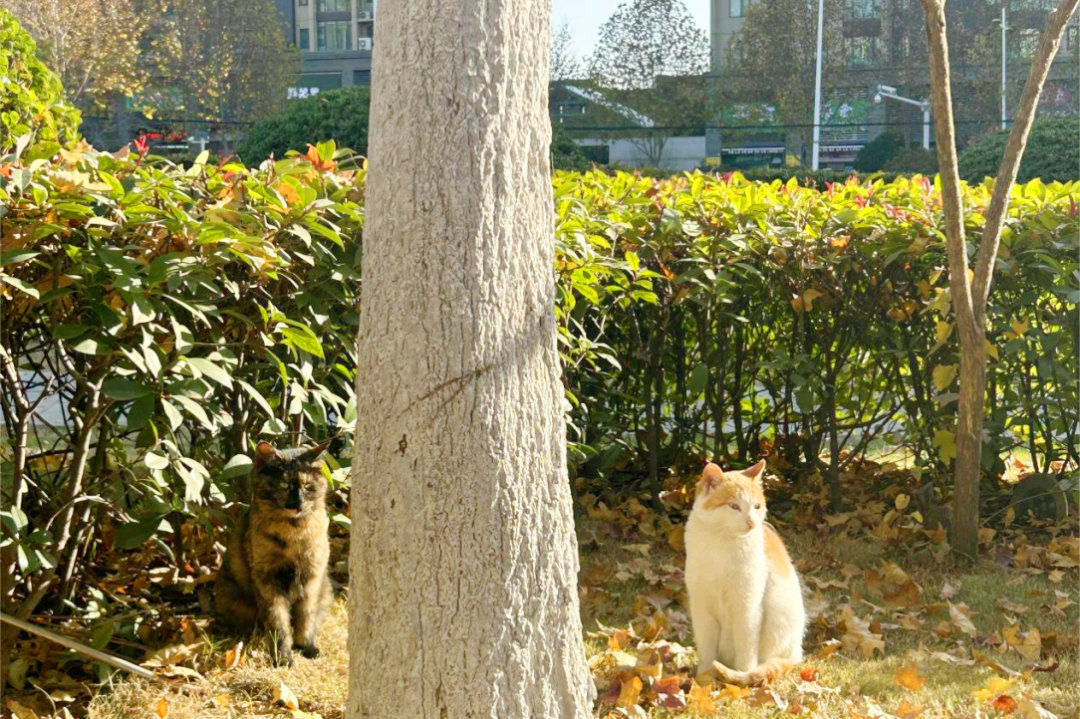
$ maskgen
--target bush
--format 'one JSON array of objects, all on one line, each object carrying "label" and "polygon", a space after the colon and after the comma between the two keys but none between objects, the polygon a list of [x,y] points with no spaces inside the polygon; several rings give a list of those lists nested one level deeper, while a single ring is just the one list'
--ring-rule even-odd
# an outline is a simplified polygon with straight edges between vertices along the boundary
[{"label": "bush", "polygon": [[[1034,122],[1019,170],[1018,181],[1023,182],[1038,179],[1048,182],[1054,181],[1067,182],[1080,178],[1080,118],[1075,116],[1038,119]],[[1000,131],[986,136],[969,146],[959,157],[961,174],[967,182],[975,183],[982,182],[985,177],[996,177],[1003,155],[1008,135],[1008,131]]]},{"label": "bush", "polygon": [[589,168],[590,163],[561,123],[553,122],[552,127],[551,152],[552,158],[552,170],[583,171]]},{"label": "bush", "polygon": [[367,152],[370,97],[369,87],[365,85],[322,92],[312,97],[289,101],[283,111],[251,128],[238,146],[237,153],[247,164],[258,164],[272,155],[280,160],[289,151],[305,152],[308,146],[332,139],[339,147],[348,147],[363,156]]},{"label": "bush", "polygon": [[[305,156],[279,161],[263,170],[207,165],[205,155],[188,169],[128,152],[116,155],[90,150],[62,153],[0,183],[0,201],[8,206],[0,278],[4,370],[1,401],[9,443],[3,448],[4,611],[28,614],[41,599],[77,595],[85,574],[66,572],[79,558],[137,546],[158,536],[179,538],[182,526],[207,533],[223,505],[240,497],[234,479],[246,472],[256,438],[277,438],[287,444],[349,430],[354,417],[353,376],[358,310],[362,174],[337,169],[343,154],[327,143]],[[50,411],[47,421],[28,408],[37,397]],[[183,566],[183,542],[174,542],[174,560]],[[101,497],[106,504],[84,501],[83,497]]]},{"label": "bush", "polygon": [[937,173],[938,169],[937,153],[933,151],[920,148],[903,151],[897,154],[888,161],[883,169],[885,173],[904,174],[919,174],[931,176]]},{"label": "bush", "polygon": [[28,144],[23,150],[29,158],[52,155],[61,146],[71,146],[78,138],[80,113],[64,101],[63,89],[59,78],[36,56],[36,43],[7,10],[0,8],[0,156],[10,154],[23,139],[29,135]]},{"label": "bush", "polygon": [[906,139],[902,133],[894,130],[889,130],[882,133],[862,147],[856,157],[854,164],[855,169],[864,173],[870,173],[885,169],[889,162],[896,156],[906,150]]},{"label": "bush", "polygon": [[[344,153],[327,143],[306,154],[249,169],[198,162],[186,169],[155,160],[77,149],[0,177],[0,199],[9,209],[0,264],[0,400],[7,436],[0,477],[4,610],[28,615],[41,600],[56,608],[96,579],[83,563],[141,546],[140,566],[184,567],[185,537],[213,538],[224,508],[243,498],[235,483],[248,469],[256,440],[268,436],[289,444],[350,432],[354,416],[355,335],[359,312],[364,173],[341,170]],[[688,471],[706,454],[724,462],[766,456],[775,469],[824,463],[830,478],[851,471],[872,441],[903,445],[928,472],[944,472],[952,457],[957,361],[938,193],[927,179],[833,183],[823,189],[693,173],[658,180],[595,171],[554,175],[558,327],[568,399],[572,466],[620,490],[644,486],[658,495],[668,467]],[[994,357],[989,369],[988,470],[1017,442],[1029,447],[1040,468],[1061,457],[1077,458],[1078,382],[1075,372],[1075,320],[1080,294],[1075,253],[1080,221],[1072,212],[1080,184],[1047,186],[1035,180],[1014,195],[986,323]],[[977,232],[990,191],[981,185],[965,190],[971,232]],[[199,578],[173,572],[178,591],[193,591]],[[330,458],[334,482],[346,482],[347,471]],[[103,617],[111,611],[104,594],[91,608]]]}]

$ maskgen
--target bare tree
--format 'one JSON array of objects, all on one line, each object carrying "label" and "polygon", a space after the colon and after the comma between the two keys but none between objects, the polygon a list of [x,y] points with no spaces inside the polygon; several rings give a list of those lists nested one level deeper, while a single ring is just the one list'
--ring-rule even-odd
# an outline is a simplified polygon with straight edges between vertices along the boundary
[{"label": "bare tree", "polygon": [[359,341],[357,440],[352,485],[350,572],[350,695],[347,714],[351,718],[589,717],[591,681],[585,660],[577,595],[578,558],[566,464],[563,400],[555,320],[554,242],[549,154],[549,0],[446,0],[434,14],[426,0],[401,0],[381,6],[379,40],[375,47],[364,249],[365,282]]},{"label": "bare tree", "polygon": [[682,0],[633,0],[619,6],[611,17],[600,27],[598,43],[589,62],[589,75],[603,88],[622,90],[651,88],[659,76],[700,75],[708,71],[709,49],[707,36],[696,24]]},{"label": "bare tree", "polygon": [[557,82],[578,79],[583,75],[581,62],[574,52],[572,46],[572,32],[568,21],[564,18],[552,34],[550,57],[550,81]]},{"label": "bare tree", "polygon": [[959,407],[955,433],[956,455],[954,470],[955,493],[952,543],[957,552],[973,560],[977,554],[980,501],[979,492],[983,416],[985,408],[987,338],[985,327],[987,303],[1010,194],[1015,181],[1043,87],[1067,25],[1080,0],[1063,0],[1047,17],[1006,146],[979,241],[975,269],[970,268],[966,240],[953,115],[945,0],[921,0],[925,11],[929,53],[932,100],[944,208],[952,306],[960,341]]}]

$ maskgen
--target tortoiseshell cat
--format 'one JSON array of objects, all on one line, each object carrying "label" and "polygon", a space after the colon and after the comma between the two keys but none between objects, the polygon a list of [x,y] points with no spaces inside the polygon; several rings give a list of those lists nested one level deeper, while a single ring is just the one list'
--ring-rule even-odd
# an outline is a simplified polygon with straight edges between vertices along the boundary
[{"label": "tortoiseshell cat", "polygon": [[225,557],[215,585],[214,604],[219,621],[237,632],[249,634],[258,622],[274,635],[276,642],[275,664],[293,664],[293,646],[297,647],[305,657],[313,658],[319,655],[316,639],[317,630],[334,597],[327,571],[329,558],[328,519],[325,507],[327,484],[318,458],[326,446],[278,450],[265,441],[257,445],[253,476],[251,506],[239,517],[229,538]]}]

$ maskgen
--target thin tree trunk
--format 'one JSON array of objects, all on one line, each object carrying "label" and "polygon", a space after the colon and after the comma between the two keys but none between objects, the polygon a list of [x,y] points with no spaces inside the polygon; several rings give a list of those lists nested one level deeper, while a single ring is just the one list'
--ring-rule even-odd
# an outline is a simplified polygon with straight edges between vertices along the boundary
[{"label": "thin tree trunk", "polygon": [[350,694],[346,716],[353,718],[589,717],[591,683],[584,655],[576,583],[578,560],[566,466],[563,391],[556,345],[554,259],[547,103],[549,0],[451,0],[436,5],[418,0],[401,0],[381,7],[379,42],[375,49],[365,256],[364,303],[359,334],[357,442],[352,486],[353,528],[350,555]]},{"label": "thin tree trunk", "polygon": [[1017,174],[1041,92],[1067,23],[1080,0],[1061,0],[1059,7],[1048,15],[1007,143],[979,246],[976,269],[970,275],[954,130],[947,32],[944,0],[922,0],[927,27],[932,101],[945,220],[951,297],[961,348],[958,413],[955,437],[953,548],[962,555],[974,560],[978,549],[979,493],[983,417],[985,410],[986,359],[985,312],[1010,191]]}]

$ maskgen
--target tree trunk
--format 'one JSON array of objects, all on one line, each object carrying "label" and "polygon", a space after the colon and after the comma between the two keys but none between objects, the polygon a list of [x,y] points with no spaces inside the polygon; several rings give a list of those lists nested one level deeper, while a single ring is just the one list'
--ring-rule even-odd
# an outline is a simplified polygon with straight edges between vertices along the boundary
[{"label": "tree trunk", "polygon": [[960,393],[955,441],[953,547],[962,555],[974,561],[978,550],[979,494],[983,416],[985,409],[986,361],[985,313],[1010,191],[1018,171],[1043,86],[1067,25],[1080,0],[1061,0],[1057,8],[1048,14],[1002,159],[981,237],[974,272],[969,266],[954,129],[945,6],[945,0],[922,0],[927,28],[933,115],[942,190],[952,306],[960,341],[961,355],[959,383]]},{"label": "tree trunk", "polygon": [[365,281],[359,342],[357,439],[352,485],[352,535],[350,555],[350,693],[347,715],[353,719],[385,717],[588,717],[592,690],[583,647],[577,592],[578,556],[566,469],[563,394],[556,346],[554,256],[547,103],[549,1],[453,0],[441,3],[401,0],[382,7],[375,56],[364,258]]}]

